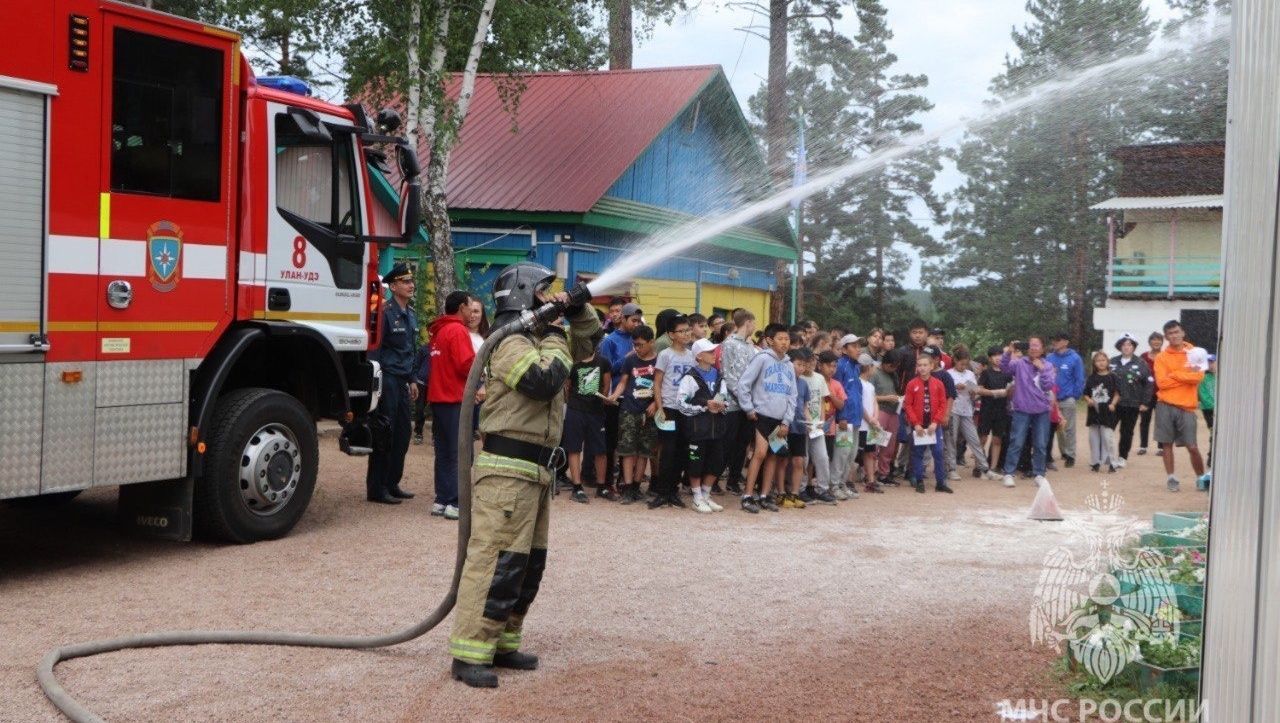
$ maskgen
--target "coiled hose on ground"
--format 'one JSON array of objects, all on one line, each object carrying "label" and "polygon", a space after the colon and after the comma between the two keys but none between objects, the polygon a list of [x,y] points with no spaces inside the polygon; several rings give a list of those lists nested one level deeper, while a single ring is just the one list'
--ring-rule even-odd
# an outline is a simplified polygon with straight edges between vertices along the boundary
[{"label": "coiled hose on ground", "polygon": [[54,668],[61,662],[129,649],[217,644],[291,646],[345,649],[367,649],[391,646],[415,639],[435,628],[449,613],[455,604],[471,530],[471,467],[474,440],[471,433],[476,391],[492,350],[507,336],[559,315],[560,307],[548,304],[534,312],[526,312],[522,318],[494,330],[479,349],[469,372],[460,414],[458,482],[459,502],[458,538],[453,575],[448,592],[434,611],[420,622],[402,630],[379,636],[344,636],[262,631],[175,631],[150,633],[62,646],[45,655],[37,670],[37,679],[46,696],[67,718],[78,723],[101,723],[102,719],[76,700],[57,680]]}]

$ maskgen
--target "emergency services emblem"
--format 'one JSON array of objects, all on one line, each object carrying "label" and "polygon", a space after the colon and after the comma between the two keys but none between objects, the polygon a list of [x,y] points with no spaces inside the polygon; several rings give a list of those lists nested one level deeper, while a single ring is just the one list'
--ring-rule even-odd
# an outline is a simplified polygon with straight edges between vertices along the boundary
[{"label": "emergency services emblem", "polygon": [[163,220],[150,225],[147,232],[147,251],[148,255],[147,278],[155,290],[168,293],[176,287],[180,279],[182,244],[182,231],[177,225],[169,221]]},{"label": "emergency services emblem", "polygon": [[1109,493],[1104,482],[1101,494],[1087,496],[1088,514],[1067,522],[1075,545],[1057,547],[1046,555],[1029,621],[1033,642],[1068,651],[1074,661],[1105,684],[1128,664],[1141,657],[1140,639],[1178,640],[1179,617],[1175,593],[1161,553],[1153,549],[1132,547],[1140,532],[1138,520],[1120,515],[1123,499]]}]

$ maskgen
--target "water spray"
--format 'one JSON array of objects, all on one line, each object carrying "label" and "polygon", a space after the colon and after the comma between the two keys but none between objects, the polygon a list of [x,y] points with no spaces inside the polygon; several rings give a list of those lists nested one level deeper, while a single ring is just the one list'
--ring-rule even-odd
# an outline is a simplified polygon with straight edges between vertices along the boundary
[{"label": "water spray", "polygon": [[849,178],[872,172],[956,131],[986,127],[994,121],[1103,78],[1154,63],[1186,48],[1197,49],[1226,35],[1226,23],[1216,22],[1206,30],[1155,43],[1147,51],[1078,71],[1061,80],[1045,82],[971,120],[953,123],[930,132],[921,132],[905,138],[899,145],[887,148],[815,176],[807,182],[751,204],[735,212],[708,219],[699,219],[656,236],[642,251],[618,261],[612,268],[587,284],[579,284],[570,291],[568,303],[547,303],[535,310],[526,310],[519,318],[492,331],[478,351],[469,373],[460,413],[459,456],[459,505],[458,538],[453,574],[448,592],[434,611],[418,623],[398,631],[378,636],[339,636],[266,631],[180,631],[151,633],[62,646],[47,653],[37,668],[37,680],[48,699],[71,720],[80,723],[101,723],[102,719],[72,697],[56,679],[55,668],[60,662],[128,649],[215,644],[263,645],[355,649],[388,647],[413,640],[435,628],[454,607],[470,534],[472,438],[470,434],[476,393],[490,354],[505,337],[551,323],[564,312],[565,307],[586,304],[595,293],[606,291],[679,252]]},{"label": "water spray", "polygon": [[601,292],[609,290],[675,254],[848,179],[874,172],[958,131],[984,128],[1006,117],[1096,82],[1164,60],[1179,52],[1199,49],[1228,35],[1230,25],[1217,16],[1186,30],[1178,36],[1156,40],[1143,52],[1078,70],[1061,79],[1043,82],[986,110],[973,118],[954,122],[928,132],[922,131],[903,137],[897,145],[888,147],[811,177],[807,182],[784,190],[730,213],[695,220],[655,235],[641,248],[623,258],[591,282],[592,288]]}]

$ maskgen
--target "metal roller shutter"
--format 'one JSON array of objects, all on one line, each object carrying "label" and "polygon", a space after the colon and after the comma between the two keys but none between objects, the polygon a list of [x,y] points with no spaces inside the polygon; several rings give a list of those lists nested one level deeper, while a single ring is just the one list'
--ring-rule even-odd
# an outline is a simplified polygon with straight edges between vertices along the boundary
[{"label": "metal roller shutter", "polygon": [[45,95],[0,86],[0,352],[31,350],[31,335],[42,333],[42,257],[44,241],[45,133]]}]

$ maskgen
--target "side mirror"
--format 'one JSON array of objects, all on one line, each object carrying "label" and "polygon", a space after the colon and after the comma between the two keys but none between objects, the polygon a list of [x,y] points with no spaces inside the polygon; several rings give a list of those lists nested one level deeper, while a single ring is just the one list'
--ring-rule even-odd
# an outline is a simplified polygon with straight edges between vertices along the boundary
[{"label": "side mirror", "polygon": [[388,135],[394,134],[399,128],[402,122],[400,114],[394,109],[388,107],[379,111],[376,116],[376,122],[378,131],[383,134]]},{"label": "side mirror", "polygon": [[410,144],[406,140],[396,144],[397,161],[402,174],[405,179],[416,179],[421,173],[420,167],[417,156]]},{"label": "side mirror", "polygon": [[421,195],[421,184],[414,178],[403,183],[400,196],[400,230],[403,243],[408,244],[412,243],[421,221],[420,209]]}]

